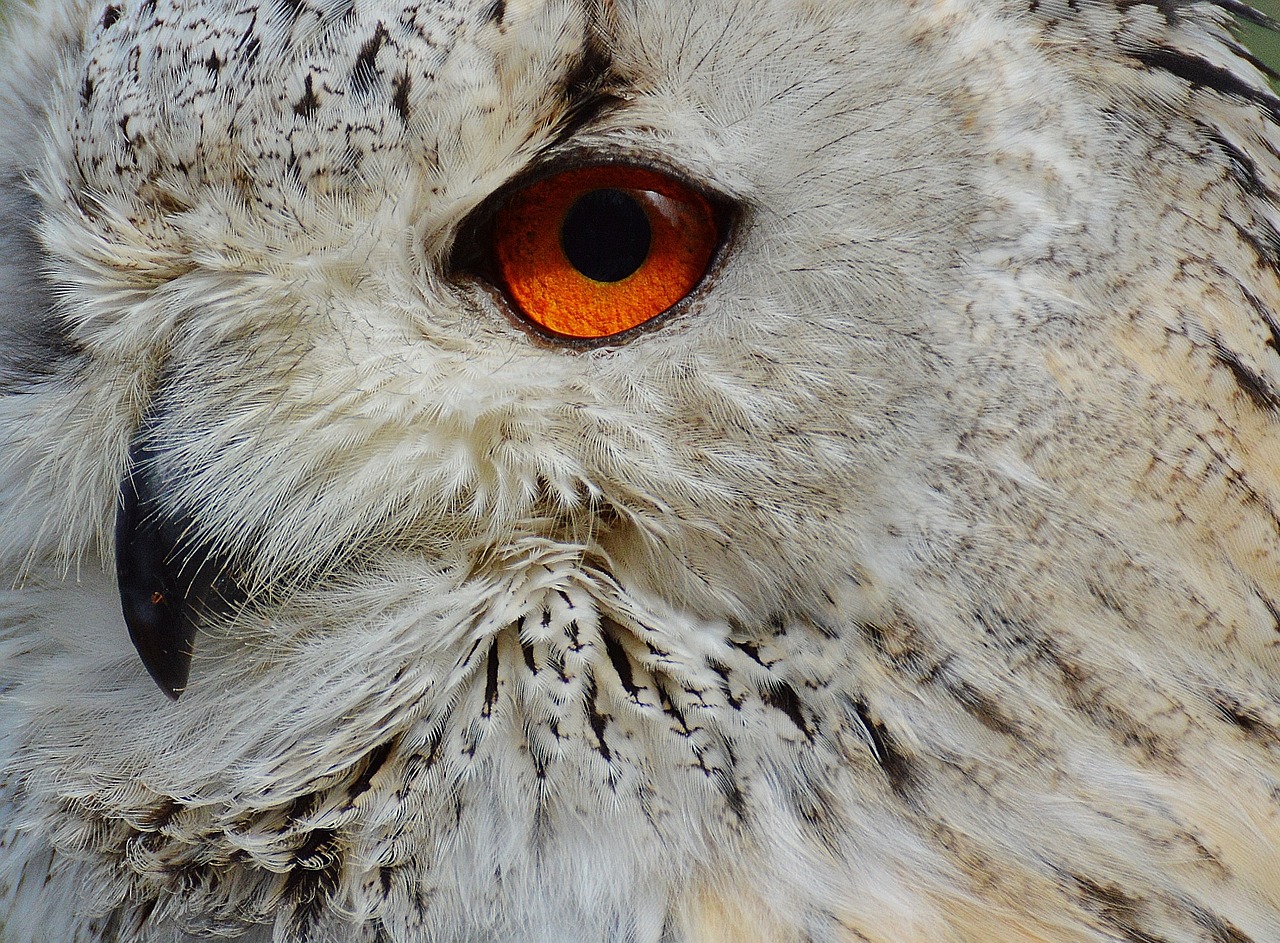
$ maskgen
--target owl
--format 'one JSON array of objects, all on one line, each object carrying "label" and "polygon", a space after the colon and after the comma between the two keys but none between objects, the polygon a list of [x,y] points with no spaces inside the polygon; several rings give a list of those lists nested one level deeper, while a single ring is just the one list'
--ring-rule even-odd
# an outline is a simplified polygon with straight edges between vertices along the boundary
[{"label": "owl", "polygon": [[1233,15],[1276,25],[1230,0],[39,0],[9,13],[0,79],[0,906],[4,943],[1235,943],[1280,940],[1280,99],[1230,31]]}]

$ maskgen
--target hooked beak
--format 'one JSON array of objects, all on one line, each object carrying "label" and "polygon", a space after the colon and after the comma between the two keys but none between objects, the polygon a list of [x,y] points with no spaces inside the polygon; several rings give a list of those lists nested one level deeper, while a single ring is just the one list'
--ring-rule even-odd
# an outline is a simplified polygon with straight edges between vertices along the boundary
[{"label": "hooked beak", "polygon": [[120,487],[115,533],[117,579],[124,618],[133,643],[147,671],[167,696],[176,701],[188,683],[198,619],[213,606],[223,607],[237,594],[231,590],[225,562],[218,559],[207,545],[194,538],[195,530],[189,514],[175,514],[165,502],[166,481],[157,469],[157,453],[148,446],[141,432],[130,448],[129,465]]}]

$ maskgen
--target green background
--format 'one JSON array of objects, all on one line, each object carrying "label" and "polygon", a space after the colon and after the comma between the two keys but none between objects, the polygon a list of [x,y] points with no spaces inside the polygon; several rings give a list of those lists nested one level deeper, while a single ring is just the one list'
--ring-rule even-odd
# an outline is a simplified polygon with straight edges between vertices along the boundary
[{"label": "green background", "polygon": [[[1241,36],[1245,42],[1256,54],[1273,68],[1280,72],[1280,34],[1246,23],[1241,29]],[[1280,19],[1280,0],[1254,0],[1254,7],[1274,18]],[[1280,83],[1273,82],[1280,89]]]}]

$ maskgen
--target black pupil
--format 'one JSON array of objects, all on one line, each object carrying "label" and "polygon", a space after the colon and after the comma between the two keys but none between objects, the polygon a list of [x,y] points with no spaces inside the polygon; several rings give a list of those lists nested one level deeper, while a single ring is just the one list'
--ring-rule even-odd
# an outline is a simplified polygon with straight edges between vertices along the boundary
[{"label": "black pupil", "polygon": [[560,243],[566,258],[584,276],[600,282],[617,282],[638,270],[648,256],[651,240],[651,228],[645,211],[636,198],[625,191],[611,188],[587,192],[576,200],[565,215],[560,234]]}]

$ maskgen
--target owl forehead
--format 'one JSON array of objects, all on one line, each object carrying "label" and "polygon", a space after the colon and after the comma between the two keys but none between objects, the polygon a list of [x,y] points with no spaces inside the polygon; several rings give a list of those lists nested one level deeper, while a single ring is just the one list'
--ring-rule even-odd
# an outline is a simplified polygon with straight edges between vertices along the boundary
[{"label": "owl forehead", "polygon": [[213,185],[234,190],[250,201],[275,210],[298,199],[386,186],[417,163],[431,180],[476,179],[511,159],[510,150],[555,123],[562,103],[556,89],[583,55],[588,24],[580,8],[572,4],[385,0],[282,0],[236,4],[182,0],[114,0],[98,3],[88,23],[85,63],[72,130],[77,168],[86,186],[97,194],[118,192],[172,210],[182,209],[194,187]]}]

